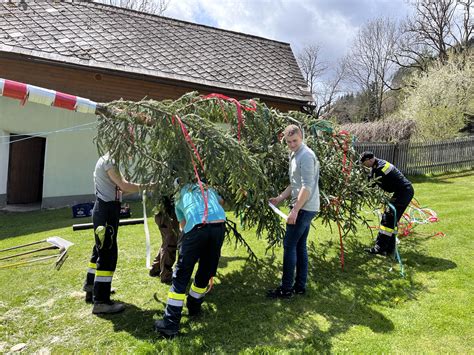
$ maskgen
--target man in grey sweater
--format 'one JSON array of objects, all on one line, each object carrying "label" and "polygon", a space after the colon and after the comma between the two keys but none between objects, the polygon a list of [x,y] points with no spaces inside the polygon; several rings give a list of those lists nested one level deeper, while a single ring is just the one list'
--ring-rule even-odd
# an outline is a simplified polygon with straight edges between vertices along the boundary
[{"label": "man in grey sweater", "polygon": [[286,189],[279,195],[270,199],[270,203],[277,205],[288,198],[291,198],[290,206],[291,210],[288,216],[285,236],[283,242],[284,249],[283,262],[283,273],[281,285],[267,292],[267,296],[271,298],[289,298],[294,294],[304,294],[306,290],[306,285],[308,268],[307,239],[312,220],[316,215],[320,208],[319,195],[319,162],[314,152],[304,144],[301,129],[295,125],[289,125],[284,132],[284,137],[290,151],[289,164],[289,173],[290,183]]}]

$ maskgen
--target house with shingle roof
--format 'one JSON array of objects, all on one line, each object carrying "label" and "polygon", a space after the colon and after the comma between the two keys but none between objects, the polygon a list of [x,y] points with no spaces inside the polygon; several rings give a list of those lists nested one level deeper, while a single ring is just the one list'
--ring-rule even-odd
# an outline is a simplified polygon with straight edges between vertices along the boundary
[{"label": "house with shingle roof", "polygon": [[[257,97],[268,105],[284,111],[301,109],[312,99],[289,44],[249,35],[91,2],[39,1],[0,3],[0,78],[22,82],[87,98],[97,102],[107,102],[118,99],[139,100],[145,97],[161,100],[177,98],[189,91],[198,91],[203,94],[215,92],[240,99]],[[52,207],[90,200],[93,196],[92,171],[98,155],[92,140],[95,134],[95,116],[61,110],[32,103],[19,107],[17,102],[0,96],[0,204],[41,202],[43,207]]]}]

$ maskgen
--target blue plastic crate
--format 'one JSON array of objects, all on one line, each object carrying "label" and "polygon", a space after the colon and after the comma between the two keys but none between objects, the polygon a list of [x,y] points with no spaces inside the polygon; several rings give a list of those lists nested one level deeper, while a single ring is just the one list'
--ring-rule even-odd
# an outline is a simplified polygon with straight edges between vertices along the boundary
[{"label": "blue plastic crate", "polygon": [[92,203],[83,203],[72,206],[73,218],[89,217],[92,216],[92,212],[94,205],[94,203],[90,202]]},{"label": "blue plastic crate", "polygon": [[128,204],[125,204],[121,206],[120,214],[120,218],[130,218],[131,216],[131,209]]}]

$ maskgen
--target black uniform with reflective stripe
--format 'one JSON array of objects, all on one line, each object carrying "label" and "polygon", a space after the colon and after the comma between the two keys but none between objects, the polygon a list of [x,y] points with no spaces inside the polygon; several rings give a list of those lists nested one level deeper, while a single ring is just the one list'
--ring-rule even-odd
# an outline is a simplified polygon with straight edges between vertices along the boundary
[{"label": "black uniform with reflective stripe", "polygon": [[375,246],[369,252],[373,254],[390,254],[395,251],[396,241],[395,235],[397,231],[397,225],[399,221],[414,195],[414,190],[411,184],[399,170],[392,164],[381,159],[376,159],[370,173],[369,179],[379,178],[375,181],[384,191],[394,193],[390,199],[390,207],[386,209],[382,217],[380,229],[377,238]]},{"label": "black uniform with reflective stripe", "polygon": [[411,187],[410,181],[392,164],[384,160],[376,158],[370,174],[369,179],[373,179],[378,178],[376,182],[384,191],[389,192],[395,192],[406,189],[407,187]]}]

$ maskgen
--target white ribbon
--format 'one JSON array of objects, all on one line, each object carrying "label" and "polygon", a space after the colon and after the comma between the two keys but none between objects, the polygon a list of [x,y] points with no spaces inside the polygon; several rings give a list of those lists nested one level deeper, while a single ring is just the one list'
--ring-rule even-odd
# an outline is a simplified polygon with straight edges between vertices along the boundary
[{"label": "white ribbon", "polygon": [[28,95],[28,102],[32,102],[49,106],[51,106],[54,102],[56,94],[56,91],[50,90],[35,86],[31,85],[27,85]]},{"label": "white ribbon", "polygon": [[286,221],[287,221],[288,216],[285,214],[279,209],[274,205],[273,204],[269,202],[268,204],[272,210]]},{"label": "white ribbon", "polygon": [[146,190],[142,190],[142,200],[143,212],[144,226],[146,241],[146,267],[147,269],[151,269],[151,256],[150,239],[150,235],[147,221],[146,206]]},{"label": "white ribbon", "polygon": [[85,98],[80,97],[76,97],[76,102],[75,111],[78,112],[90,114],[94,114],[96,110],[97,103]]}]

